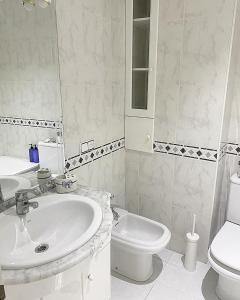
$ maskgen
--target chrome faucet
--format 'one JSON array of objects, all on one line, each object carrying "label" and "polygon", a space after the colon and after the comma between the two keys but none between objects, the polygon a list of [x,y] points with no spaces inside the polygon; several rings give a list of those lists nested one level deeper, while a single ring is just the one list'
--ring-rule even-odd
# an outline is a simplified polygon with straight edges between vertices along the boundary
[{"label": "chrome faucet", "polygon": [[116,206],[111,205],[110,208],[111,206],[111,210],[113,215],[113,219],[116,221],[118,221],[120,216],[119,213],[115,210]]},{"label": "chrome faucet", "polygon": [[24,189],[17,191],[15,195],[16,203],[16,211],[17,215],[21,215],[19,216],[25,215],[29,212],[29,208],[31,207],[35,209],[38,207],[38,202],[34,201],[35,202],[30,202],[29,194],[33,194],[34,196],[35,197],[40,196],[42,192],[41,191],[39,187],[35,187],[28,189]]},{"label": "chrome faucet", "polygon": [[[25,189],[19,190],[15,193],[15,197],[13,197],[5,201],[4,200],[3,193],[2,195],[1,184],[0,187],[0,213],[1,213],[13,206],[16,206],[16,211],[19,216],[24,215],[28,213],[30,207],[33,207],[34,209],[38,207],[38,202],[30,202],[29,200],[40,195],[45,193],[51,190],[56,186],[54,181],[51,177],[48,181],[38,185],[29,189]],[[29,197],[29,194],[35,195],[33,197]]]}]

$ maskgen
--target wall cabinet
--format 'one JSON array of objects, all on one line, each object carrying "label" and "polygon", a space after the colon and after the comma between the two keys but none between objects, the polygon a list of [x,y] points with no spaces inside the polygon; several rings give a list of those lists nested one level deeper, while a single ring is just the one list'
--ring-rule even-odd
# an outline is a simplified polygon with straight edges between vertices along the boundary
[{"label": "wall cabinet", "polygon": [[[155,111],[156,72],[157,60],[158,21],[159,0],[129,0],[126,4],[126,107],[125,111],[126,119],[125,127],[126,131],[126,146],[127,148],[134,143],[128,140],[132,135],[141,135],[137,127],[134,133],[134,128],[128,128],[129,124],[135,127],[141,121],[135,119],[129,120],[128,117],[145,118],[144,124],[147,124],[148,130],[152,125],[153,121],[147,119],[154,119]],[[139,146],[144,144],[146,136],[142,136],[142,141],[140,136],[136,140],[141,141]],[[146,149],[142,146],[140,151],[144,151],[149,152],[149,144]],[[139,147],[136,143],[134,148],[134,150]],[[151,137],[155,136],[151,131]],[[137,122],[134,125],[134,120]]]}]

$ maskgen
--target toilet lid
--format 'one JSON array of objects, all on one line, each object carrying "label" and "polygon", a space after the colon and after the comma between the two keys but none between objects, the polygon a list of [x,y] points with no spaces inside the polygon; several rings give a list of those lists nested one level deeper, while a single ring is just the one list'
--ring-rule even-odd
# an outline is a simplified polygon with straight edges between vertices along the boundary
[{"label": "toilet lid", "polygon": [[231,268],[240,271],[240,226],[230,222],[226,222],[216,236],[213,241],[210,248],[211,249],[211,253],[218,261]]}]

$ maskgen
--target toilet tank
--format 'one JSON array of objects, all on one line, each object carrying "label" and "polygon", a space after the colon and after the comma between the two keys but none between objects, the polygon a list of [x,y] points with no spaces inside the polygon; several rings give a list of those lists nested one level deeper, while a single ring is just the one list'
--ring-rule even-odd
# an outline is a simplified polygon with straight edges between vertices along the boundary
[{"label": "toilet tank", "polygon": [[63,143],[42,142],[38,142],[39,155],[39,159],[40,167],[42,168],[46,168],[50,169],[52,173],[57,174],[63,174],[64,172],[64,147]]},{"label": "toilet tank", "polygon": [[227,220],[229,221],[240,225],[240,178],[238,178],[237,174],[235,174],[231,176],[230,188],[228,204],[227,215]]}]

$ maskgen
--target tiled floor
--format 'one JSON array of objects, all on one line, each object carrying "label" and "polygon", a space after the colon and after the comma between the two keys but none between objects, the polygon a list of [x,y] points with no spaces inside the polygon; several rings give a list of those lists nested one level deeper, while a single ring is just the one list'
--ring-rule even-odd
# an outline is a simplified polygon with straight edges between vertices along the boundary
[{"label": "tiled floor", "polygon": [[182,261],[182,255],[181,255],[169,250],[164,250],[158,257],[154,257],[154,264],[155,268],[153,277],[149,282],[142,284],[138,284],[120,276],[113,274],[112,279],[112,296],[111,300],[191,300],[218,300],[215,294],[215,289],[217,281],[217,274],[207,265],[202,263],[198,263],[196,272],[189,272],[184,269]]}]

